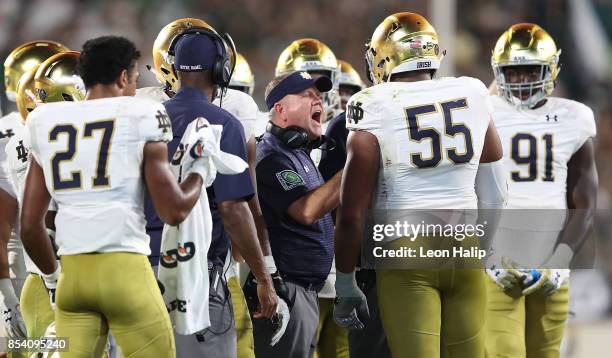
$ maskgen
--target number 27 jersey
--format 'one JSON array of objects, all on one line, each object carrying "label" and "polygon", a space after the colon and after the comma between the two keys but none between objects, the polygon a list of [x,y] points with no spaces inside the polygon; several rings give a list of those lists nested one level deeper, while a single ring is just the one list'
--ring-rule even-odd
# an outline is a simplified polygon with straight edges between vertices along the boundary
[{"label": "number 27 jersey", "polygon": [[446,77],[433,80],[414,82],[388,82],[365,89],[351,97],[347,111],[347,129],[354,131],[368,131],[377,137],[381,155],[374,209],[474,209],[478,207],[474,184],[486,132],[490,123],[491,109],[486,87],[478,80],[467,77]]},{"label": "number 27 jersey", "polygon": [[56,241],[59,248],[58,255],[69,255],[96,252],[133,252],[149,255],[149,238],[146,234],[143,204],[145,186],[142,171],[144,145],[151,141],[170,141],[172,137],[171,127],[163,105],[148,99],[129,97],[116,97],[76,102],[62,102],[46,104],[37,108],[29,114],[24,138],[35,160],[43,170],[47,189],[58,205],[56,220]]}]

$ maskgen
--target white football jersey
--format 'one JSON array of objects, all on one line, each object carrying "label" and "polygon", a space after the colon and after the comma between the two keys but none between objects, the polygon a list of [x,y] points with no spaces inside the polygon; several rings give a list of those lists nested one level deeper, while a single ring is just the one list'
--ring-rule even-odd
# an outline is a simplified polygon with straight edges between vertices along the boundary
[{"label": "white football jersey", "polygon": [[567,99],[550,97],[542,107],[532,110],[522,110],[510,104],[500,96],[493,96],[491,100],[494,108],[494,122],[503,146],[505,167],[508,173],[508,201],[507,208],[516,209],[567,209],[566,196],[567,164],[574,153],[584,144],[587,139],[595,135],[596,127],[592,110],[583,104]]},{"label": "white football jersey", "polygon": [[163,89],[162,87],[156,86],[146,87],[137,89],[136,92],[135,97],[142,98],[148,98],[153,100],[159,103],[162,103],[170,99],[170,98]]},{"label": "white football jersey", "polygon": [[474,184],[485,137],[491,116],[491,107],[486,87],[477,79],[466,77],[448,77],[438,79],[415,82],[388,82],[365,89],[351,97],[347,111],[347,129],[354,131],[362,130],[370,132],[377,137],[381,153],[379,177],[374,209],[474,209],[478,207]]},{"label": "white football jersey", "polygon": [[258,115],[259,110],[253,98],[246,93],[234,89],[228,88],[222,100],[222,104],[220,98],[216,98],[212,103],[218,106],[221,103],[221,108],[223,108],[237,118],[244,128],[245,138],[247,141],[253,136]]},{"label": "white football jersey", "polygon": [[12,195],[15,196],[15,194],[10,183],[10,178],[8,170],[8,160],[5,148],[10,139],[14,136],[19,134],[23,131],[24,127],[21,121],[21,115],[17,112],[11,112],[0,119],[0,188]]},{"label": "white football jersey", "polygon": [[57,204],[58,212],[55,220],[57,229],[56,236],[60,256],[96,252],[133,252],[150,255],[149,238],[146,234],[143,201],[145,187],[142,173],[143,149],[146,142],[159,141],[169,142],[172,138],[171,126],[163,105],[149,99],[129,97],[117,97],[77,102],[58,102],[39,107],[29,114],[25,132],[26,142],[33,157],[43,169],[47,189]]}]

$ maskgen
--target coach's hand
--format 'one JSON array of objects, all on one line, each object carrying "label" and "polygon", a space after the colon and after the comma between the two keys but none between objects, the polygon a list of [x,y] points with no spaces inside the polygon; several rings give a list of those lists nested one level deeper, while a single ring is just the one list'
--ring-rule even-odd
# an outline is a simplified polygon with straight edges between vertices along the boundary
[{"label": "coach's hand", "polygon": [[275,291],[272,279],[269,274],[263,279],[257,279],[257,295],[259,304],[258,311],[254,313],[253,318],[266,318],[271,319],[274,314],[275,314],[277,309],[278,299],[277,295]]},{"label": "coach's hand", "polygon": [[339,326],[351,329],[364,329],[363,321],[369,320],[369,311],[366,297],[357,285],[355,278],[355,272],[348,273],[343,273],[338,271],[336,277],[336,282],[335,286],[336,292],[336,297],[334,307],[334,320]]}]

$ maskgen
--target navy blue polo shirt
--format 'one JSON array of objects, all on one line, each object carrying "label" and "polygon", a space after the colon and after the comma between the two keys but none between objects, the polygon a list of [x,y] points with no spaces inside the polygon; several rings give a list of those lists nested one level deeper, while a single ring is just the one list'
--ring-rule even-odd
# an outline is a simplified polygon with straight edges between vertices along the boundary
[{"label": "navy blue polo shirt", "polygon": [[[247,162],[247,151],[244,130],[239,121],[227,111],[211,103],[201,91],[190,87],[181,87],[174,97],[163,103],[172,123],[173,139],[168,145],[168,155],[170,161],[189,123],[199,116],[207,119],[209,123],[223,126],[220,147],[225,152],[236,155]],[[223,266],[230,244],[227,235],[224,230],[222,220],[217,208],[218,203],[230,200],[248,200],[255,194],[249,171],[247,170],[240,174],[234,175],[225,175],[218,173],[212,185],[207,190],[213,224],[211,245],[208,254],[208,260]],[[163,228],[163,223],[156,214],[151,203],[145,205],[147,224],[147,232],[151,235],[152,243],[152,254],[159,253],[159,243],[153,243],[153,236]],[[156,251],[153,251],[154,244],[158,245]]]},{"label": "navy blue polo shirt", "polygon": [[264,217],[267,225],[272,252],[277,267],[281,274],[296,283],[319,285],[323,283],[330,271],[334,253],[333,232],[333,225],[330,213],[309,226],[303,225],[294,220],[288,215],[287,210],[292,203],[324,183],[322,176],[312,161],[306,149],[290,149],[271,133],[266,132],[257,144],[257,165],[256,170],[258,195]]},{"label": "navy blue polo shirt", "polygon": [[344,168],[347,156],[346,144],[349,132],[346,128],[346,121],[345,112],[343,112],[332,119],[329,124],[325,133],[326,137],[332,138],[335,142],[335,147],[331,150],[323,150],[318,168],[324,179],[326,181],[330,180],[336,173]]}]

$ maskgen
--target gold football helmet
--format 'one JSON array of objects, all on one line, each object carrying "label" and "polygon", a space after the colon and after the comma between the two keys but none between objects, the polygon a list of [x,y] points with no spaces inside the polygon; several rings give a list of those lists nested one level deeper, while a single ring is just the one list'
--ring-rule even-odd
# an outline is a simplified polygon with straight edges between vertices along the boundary
[{"label": "gold football helmet", "polygon": [[437,33],[431,24],[422,16],[415,13],[403,12],[388,16],[375,30],[369,43],[365,55],[369,80],[376,84],[387,82],[393,73],[430,69],[434,71],[438,69],[444,54],[440,50]]},{"label": "gold football helmet", "polygon": [[[550,95],[554,89],[557,76],[560,71],[559,58],[561,52],[550,35],[537,24],[521,23],[512,26],[500,36],[493,50],[491,61],[499,93],[510,103],[522,108],[532,108],[544,98]],[[533,66],[540,66],[540,79],[532,82],[512,83],[508,82],[504,73],[504,68],[511,66]]]},{"label": "gold football helmet", "polygon": [[357,71],[353,67],[351,64],[343,60],[338,59],[339,66],[341,71],[339,81],[339,86],[349,86],[358,87],[360,90],[366,87]]},{"label": "gold football helmet", "polygon": [[18,82],[25,72],[34,67],[53,55],[61,52],[68,51],[68,48],[61,44],[53,41],[40,40],[26,43],[21,45],[15,49],[9,54],[4,63],[4,72],[5,88],[7,96],[11,101],[16,101]]},{"label": "gold football helmet", "polygon": [[366,87],[357,71],[353,67],[351,64],[343,60],[338,59],[338,63],[341,71],[340,75],[339,84],[339,93],[341,100],[341,107],[345,109],[351,96],[358,92]]},{"label": "gold football helmet", "polygon": [[249,65],[244,56],[239,53],[236,53],[236,64],[228,87],[247,93],[252,96],[254,88],[254,76]]},{"label": "gold football helmet", "polygon": [[278,59],[274,75],[278,76],[297,71],[306,71],[312,74],[321,73],[327,76],[331,79],[333,85],[332,90],[322,94],[322,96],[328,120],[336,115],[340,110],[339,84],[340,70],[336,57],[327,45],[318,40],[310,38],[304,38],[292,42],[280,55]]},{"label": "gold football helmet", "polygon": [[16,102],[17,108],[22,118],[22,122],[25,122],[28,114],[36,108],[38,101],[34,84],[35,73],[40,65],[36,65],[36,66],[27,71],[21,78],[18,83],[17,90],[17,95]]},{"label": "gold football helmet", "polygon": [[37,97],[41,103],[48,103],[62,101],[77,101],[84,100],[86,95],[85,87],[81,78],[77,73],[77,65],[79,57],[79,52],[73,51],[69,51],[57,54],[44,61],[38,68],[35,75],[34,82]]},{"label": "gold football helmet", "polygon": [[154,71],[157,81],[166,88],[174,92],[178,91],[179,85],[179,80],[172,70],[173,58],[168,54],[168,50],[173,39],[182,32],[190,28],[197,27],[206,28],[216,33],[216,30],[212,28],[209,24],[202,20],[195,18],[182,18],[173,21],[162,28],[157,37],[154,43],[152,52],[154,65]]}]

